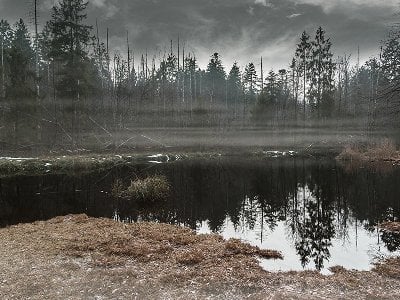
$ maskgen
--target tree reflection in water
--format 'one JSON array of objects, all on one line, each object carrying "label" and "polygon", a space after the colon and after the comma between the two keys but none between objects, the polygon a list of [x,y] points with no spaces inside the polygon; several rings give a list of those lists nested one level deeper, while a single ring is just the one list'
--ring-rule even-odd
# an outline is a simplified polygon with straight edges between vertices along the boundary
[{"label": "tree reflection in water", "polygon": [[[387,220],[398,220],[400,216],[400,168],[394,167],[384,173],[360,168],[346,170],[333,161],[292,158],[263,160],[249,159],[234,160],[221,158],[217,160],[190,160],[158,165],[145,164],[119,168],[103,173],[4,178],[0,179],[0,226],[45,219],[70,213],[84,213],[96,217],[107,217],[129,222],[144,220],[183,225],[196,229],[202,224],[208,224],[208,228],[214,232],[224,232],[227,222],[232,223],[235,230],[256,232],[257,238],[261,241],[276,230],[280,224],[284,224],[286,237],[282,237],[290,240],[303,266],[314,265],[317,270],[323,268],[326,261],[330,259],[333,239],[342,239],[344,244],[349,238],[349,228],[363,228],[374,231],[378,223]],[[167,176],[172,186],[173,192],[170,199],[164,203],[156,205],[139,206],[133,202],[112,198],[108,193],[115,179],[122,179],[128,184],[133,173],[143,176],[147,174],[161,173]],[[399,250],[400,239],[399,235],[382,232],[380,238],[390,252]]]}]

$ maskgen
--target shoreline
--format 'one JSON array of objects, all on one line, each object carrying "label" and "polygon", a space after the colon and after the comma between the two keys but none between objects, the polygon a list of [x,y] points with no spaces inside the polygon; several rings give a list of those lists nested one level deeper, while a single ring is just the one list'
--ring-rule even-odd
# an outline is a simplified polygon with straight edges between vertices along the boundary
[{"label": "shoreline", "polygon": [[11,226],[0,230],[0,241],[3,246],[0,251],[0,266],[3,271],[0,277],[0,297],[5,298],[51,298],[55,299],[68,298],[93,298],[97,296],[105,298],[127,298],[156,299],[160,298],[195,299],[208,297],[219,299],[241,299],[247,297],[254,299],[273,298],[295,298],[299,299],[322,298],[336,299],[343,298],[359,299],[370,297],[389,299],[398,299],[400,295],[400,257],[394,258],[379,265],[370,271],[346,270],[339,266],[332,269],[333,275],[322,275],[315,271],[289,272],[268,272],[261,268],[256,257],[262,255],[279,258],[279,253],[273,250],[262,253],[256,247],[252,247],[237,240],[225,240],[217,235],[197,235],[190,229],[159,223],[148,223],[124,224],[112,220],[90,218],[85,215],[69,215],[49,220]]}]

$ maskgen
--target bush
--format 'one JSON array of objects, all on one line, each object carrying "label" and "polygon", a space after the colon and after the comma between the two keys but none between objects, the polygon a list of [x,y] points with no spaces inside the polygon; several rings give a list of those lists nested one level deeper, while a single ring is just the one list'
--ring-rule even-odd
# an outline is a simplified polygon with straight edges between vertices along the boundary
[{"label": "bush", "polygon": [[337,157],[338,160],[359,160],[357,161],[366,160],[372,161],[383,160],[395,160],[400,159],[400,155],[396,148],[395,144],[392,140],[388,139],[384,139],[379,143],[373,144],[369,146],[364,149],[358,146],[346,146],[343,150]]},{"label": "bush", "polygon": [[170,194],[170,185],[167,178],[164,176],[158,175],[154,175],[143,179],[137,179],[131,182],[130,186],[128,188],[125,192],[126,196],[134,200],[139,201],[146,201],[156,202],[161,200],[165,200]]},{"label": "bush", "polygon": [[386,138],[379,143],[368,149],[366,153],[367,156],[373,159],[392,159],[396,157],[397,155],[396,146],[393,141]]}]

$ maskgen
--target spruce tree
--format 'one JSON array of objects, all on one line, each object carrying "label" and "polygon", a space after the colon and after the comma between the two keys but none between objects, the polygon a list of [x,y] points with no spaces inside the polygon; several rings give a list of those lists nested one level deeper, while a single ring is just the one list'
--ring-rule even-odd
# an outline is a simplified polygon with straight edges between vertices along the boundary
[{"label": "spruce tree", "polygon": [[214,53],[211,58],[208,64],[206,72],[207,86],[210,97],[210,102],[212,103],[216,100],[220,100],[224,99],[225,91],[225,79],[226,75],[219,53]]},{"label": "spruce tree", "polygon": [[247,94],[248,97],[251,102],[255,99],[256,89],[257,80],[257,76],[255,68],[254,63],[249,63],[245,68],[244,77],[244,81]]},{"label": "spruce tree", "polygon": [[8,94],[14,101],[18,101],[18,98],[24,98],[32,96],[34,93],[33,85],[34,71],[33,65],[34,53],[31,43],[27,27],[21,18],[15,25],[15,30],[10,49],[10,80],[8,88]]},{"label": "spruce tree", "polygon": [[294,60],[297,64],[297,66],[292,68],[298,69],[296,71],[300,74],[302,78],[303,106],[303,119],[305,122],[306,114],[306,97],[307,93],[306,90],[308,83],[310,68],[311,51],[311,47],[310,36],[304,31],[300,39],[300,42],[297,47],[295,54],[295,58]]},{"label": "spruce tree", "polygon": [[228,105],[232,105],[233,104],[235,108],[235,115],[237,111],[237,108],[242,89],[241,84],[241,75],[237,62],[235,62],[232,67],[230,71],[227,79],[228,99]]},{"label": "spruce tree", "polygon": [[47,34],[47,40],[43,42],[47,47],[47,56],[57,63],[60,70],[59,79],[57,85],[58,91],[61,96],[66,97],[75,98],[79,95],[84,95],[89,91],[91,84],[91,70],[88,49],[91,39],[91,31],[92,27],[84,24],[87,17],[85,11],[89,3],[82,0],[61,0],[59,4],[53,7],[52,12],[51,20],[47,22],[44,30]]},{"label": "spruce tree", "polygon": [[1,75],[0,82],[1,80],[0,87],[0,97],[5,99],[6,93],[6,86],[8,81],[9,67],[9,51],[10,51],[13,34],[11,27],[7,21],[2,19],[0,22],[0,73],[0,77]]},{"label": "spruce tree", "polygon": [[332,59],[333,55],[331,51],[331,47],[332,45],[330,39],[326,39],[324,30],[320,27],[319,27],[316,33],[315,39],[312,43],[312,58],[310,62],[311,66],[309,75],[310,83],[310,88],[309,92],[310,98],[310,104],[315,111],[316,109],[318,118],[322,116],[329,117],[333,109],[334,76],[335,64]]}]

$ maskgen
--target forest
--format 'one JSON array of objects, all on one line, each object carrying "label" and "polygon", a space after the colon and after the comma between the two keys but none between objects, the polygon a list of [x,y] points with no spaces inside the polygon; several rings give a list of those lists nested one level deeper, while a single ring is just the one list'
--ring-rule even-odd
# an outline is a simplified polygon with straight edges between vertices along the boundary
[{"label": "forest", "polygon": [[116,30],[107,28],[107,40],[99,39],[99,24],[88,26],[86,11],[88,3],[83,0],[62,0],[53,7],[51,16],[40,33],[35,20],[35,31],[31,32],[23,19],[11,25],[6,19],[0,21],[1,55],[1,83],[0,87],[1,107],[1,136],[3,147],[12,148],[32,144],[68,145],[78,147],[87,133],[94,129],[111,136],[123,130],[135,128],[195,128],[258,127],[275,129],[322,127],[332,129],[355,127],[367,131],[385,127],[396,128],[399,124],[400,100],[400,41],[399,32],[395,27],[377,49],[377,55],[362,63],[351,64],[351,54],[341,56],[333,53],[331,39],[321,26],[314,32],[300,32],[298,42],[293,49],[293,58],[287,65],[286,69],[264,71],[262,56],[259,62],[249,62],[243,69],[235,62],[231,67],[223,65],[223,53],[212,53],[206,69],[199,68],[195,53],[188,52],[179,38],[172,40],[168,51],[152,56],[147,53],[135,54],[126,32],[126,53],[111,52],[108,38],[109,30]]}]

